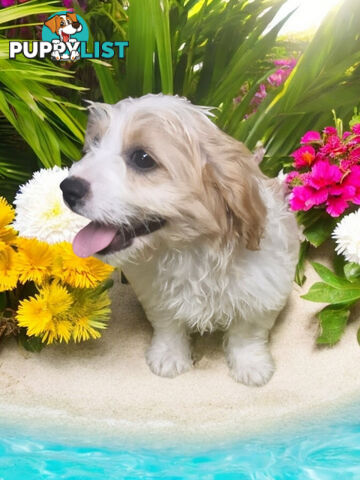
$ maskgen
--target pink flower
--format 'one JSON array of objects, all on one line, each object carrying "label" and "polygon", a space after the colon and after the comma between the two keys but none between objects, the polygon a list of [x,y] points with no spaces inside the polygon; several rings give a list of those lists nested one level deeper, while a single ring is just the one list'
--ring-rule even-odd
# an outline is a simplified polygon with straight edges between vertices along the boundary
[{"label": "pink flower", "polygon": [[291,59],[278,59],[273,61],[274,65],[281,67],[268,77],[267,81],[272,87],[277,87],[283,84],[289,76],[296,64],[297,60],[293,58]]},{"label": "pink flower", "polygon": [[301,210],[306,211],[310,209],[313,205],[311,199],[314,191],[310,188],[305,186],[295,186],[290,196],[289,200],[290,202],[290,206],[293,211],[297,211]]},{"label": "pink flower", "polygon": [[269,76],[267,80],[272,86],[277,87],[283,84],[289,75],[289,73],[284,70],[280,69],[278,69],[278,70]]},{"label": "pink flower", "polygon": [[331,216],[333,217],[337,217],[341,215],[348,207],[348,202],[341,197],[333,197],[328,199],[327,204],[326,212]]},{"label": "pink flower", "polygon": [[313,167],[310,174],[307,178],[306,181],[308,185],[318,190],[328,186],[333,185],[340,181],[342,177],[342,173],[337,165],[333,165],[326,161],[320,160]]},{"label": "pink flower", "polygon": [[285,181],[287,184],[291,184],[296,181],[301,179],[299,172],[295,171],[291,171],[293,172],[288,173],[285,179]]},{"label": "pink flower", "polygon": [[349,156],[349,158],[352,162],[357,163],[360,161],[360,146],[359,146],[350,151]]},{"label": "pink flower", "polygon": [[266,88],[265,84],[260,84],[259,89],[255,94],[251,101],[251,104],[259,105],[266,97],[267,95]]},{"label": "pink flower", "polygon": [[14,5],[15,1],[16,0],[1,0],[1,6],[5,8],[10,6]]},{"label": "pink flower", "polygon": [[360,135],[354,135],[348,140],[347,145],[348,147],[352,147],[355,146],[360,145]]},{"label": "pink flower", "polygon": [[349,131],[345,131],[343,135],[343,140],[346,140],[351,134],[351,132]]},{"label": "pink flower", "polygon": [[309,166],[314,162],[316,155],[315,149],[311,146],[303,146],[296,150],[291,154],[295,161],[295,166],[296,168],[300,168],[305,166]]},{"label": "pink flower", "polygon": [[329,156],[330,158],[334,158],[340,155],[342,155],[347,152],[347,147],[341,142],[340,138],[336,135],[330,135],[327,139],[325,145],[321,147],[319,151],[320,155],[325,156]]},{"label": "pink flower", "polygon": [[325,127],[323,131],[324,134],[327,135],[337,135],[337,131],[336,128],[332,127]]},{"label": "pink flower", "polygon": [[[348,189],[349,195],[351,192],[351,198],[349,198],[355,205],[360,205],[360,165],[354,165],[350,167],[350,172],[345,178],[342,184],[343,188]],[[351,187],[354,190],[350,190]]]},{"label": "pink flower", "polygon": [[297,62],[298,61],[294,58],[289,58],[291,59],[280,59],[274,60],[274,64],[277,66],[283,66],[292,69],[296,66]]},{"label": "pink flower", "polygon": [[315,131],[308,131],[301,139],[300,143],[303,144],[312,143],[316,143],[321,141],[321,136],[319,132]]},{"label": "pink flower", "polygon": [[354,125],[353,125],[351,129],[352,129],[353,133],[358,134],[356,135],[360,135],[360,124],[356,124]]}]

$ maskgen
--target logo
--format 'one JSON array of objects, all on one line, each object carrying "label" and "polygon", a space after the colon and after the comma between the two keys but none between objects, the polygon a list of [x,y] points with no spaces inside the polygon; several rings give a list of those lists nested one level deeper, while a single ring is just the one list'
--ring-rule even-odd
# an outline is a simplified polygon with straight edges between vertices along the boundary
[{"label": "logo", "polygon": [[82,59],[110,59],[114,57],[121,58],[125,58],[125,49],[129,46],[129,42],[125,41],[119,42],[93,42],[93,51],[89,53],[88,49],[89,31],[85,20],[79,15],[69,11],[61,11],[49,17],[44,23],[42,30],[42,41],[9,41],[9,59],[15,59],[18,54],[22,54],[27,58],[44,58],[49,54],[54,61],[61,61],[72,62]]}]

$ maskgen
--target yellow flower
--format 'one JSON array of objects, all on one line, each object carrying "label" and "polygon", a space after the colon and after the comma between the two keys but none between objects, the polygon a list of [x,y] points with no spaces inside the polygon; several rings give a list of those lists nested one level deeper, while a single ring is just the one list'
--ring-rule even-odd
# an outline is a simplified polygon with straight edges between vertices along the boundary
[{"label": "yellow flower", "polygon": [[91,288],[95,287],[101,282],[105,280],[113,272],[114,268],[93,257],[85,258],[77,257],[73,252],[71,244],[66,242],[62,242],[54,246],[57,252],[56,259],[53,270],[54,275],[63,282],[75,288]]},{"label": "yellow flower", "polygon": [[20,327],[25,327],[29,336],[33,335],[41,337],[43,342],[51,345],[55,340],[69,342],[73,326],[70,318],[73,299],[71,295],[65,287],[56,283],[51,283],[38,290],[40,292],[34,296],[20,302],[16,317]]},{"label": "yellow flower", "polygon": [[32,281],[40,285],[50,276],[53,263],[53,254],[50,246],[44,242],[41,242],[35,239],[31,239],[18,237],[16,244],[18,249],[19,280],[23,283],[27,281]]},{"label": "yellow flower", "polygon": [[5,198],[0,196],[0,244],[4,243],[11,244],[15,239],[17,234],[15,230],[8,225],[14,220],[15,211],[11,205],[5,200]]},{"label": "yellow flower", "polygon": [[90,322],[88,317],[84,317],[77,319],[72,332],[72,337],[75,342],[79,342],[84,340],[88,340],[91,338],[96,339],[101,337],[100,332],[91,326]]},{"label": "yellow flower", "polygon": [[16,287],[18,280],[18,275],[16,253],[11,247],[1,242],[0,245],[0,292],[13,289]]},{"label": "yellow flower", "polygon": [[32,336],[30,335],[40,336],[44,334],[47,330],[52,321],[52,314],[47,308],[47,304],[45,300],[38,295],[31,297],[20,302],[20,304],[17,313],[17,319],[19,326],[27,328],[27,335]]},{"label": "yellow flower", "polygon": [[2,228],[9,225],[13,220],[15,215],[15,211],[13,207],[12,208],[8,202],[7,202],[5,198],[0,196],[0,228]]},{"label": "yellow flower", "polygon": [[72,294],[74,299],[74,303],[71,312],[74,324],[72,335],[73,341],[78,342],[92,338],[99,338],[101,335],[98,329],[105,329],[107,325],[106,323],[111,313],[110,306],[111,302],[108,293],[106,292],[99,293],[96,289],[73,289]]}]

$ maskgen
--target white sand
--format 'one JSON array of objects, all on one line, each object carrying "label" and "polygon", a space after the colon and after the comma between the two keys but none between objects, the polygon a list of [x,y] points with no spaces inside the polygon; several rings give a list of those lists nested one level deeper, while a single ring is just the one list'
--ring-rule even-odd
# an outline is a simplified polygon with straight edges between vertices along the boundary
[{"label": "white sand", "polygon": [[317,324],[313,314],[323,306],[299,298],[317,277],[309,266],[308,273],[309,280],[303,289],[295,286],[287,307],[279,319],[272,335],[272,350],[277,366],[276,372],[269,384],[261,388],[250,388],[236,383],[230,378],[221,347],[221,335],[215,335],[195,338],[196,365],[192,371],[173,379],[159,378],[150,372],[144,360],[144,352],[150,340],[151,329],[130,287],[118,284],[114,290],[113,317],[109,328],[100,340],[77,345],[52,346],[37,354],[28,353],[10,339],[0,350],[0,416],[2,421],[67,427],[117,436],[123,438],[146,437],[171,439],[194,435],[208,439],[227,434],[236,434],[274,424],[282,426],[292,419],[301,419],[313,411],[329,412],[338,405],[360,396],[360,348],[356,342],[357,320],[350,324],[340,344],[333,348],[316,348],[315,343]]}]

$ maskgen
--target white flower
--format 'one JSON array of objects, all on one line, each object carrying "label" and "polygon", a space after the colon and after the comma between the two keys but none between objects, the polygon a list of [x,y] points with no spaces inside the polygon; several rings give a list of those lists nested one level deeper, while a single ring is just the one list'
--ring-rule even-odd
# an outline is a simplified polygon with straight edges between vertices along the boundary
[{"label": "white flower", "polygon": [[63,168],[55,167],[51,169],[42,169],[34,173],[33,178],[20,187],[14,202],[16,206],[16,217],[13,225],[22,237],[35,238],[47,242],[51,244],[64,241],[71,242],[78,231],[88,224],[89,220],[71,211],[63,202],[62,193],[59,187],[62,180],[68,176],[68,168]]},{"label": "white flower", "polygon": [[334,230],[332,236],[336,241],[336,250],[338,254],[343,254],[346,260],[350,262],[359,263],[360,265],[360,209],[344,217]]}]

